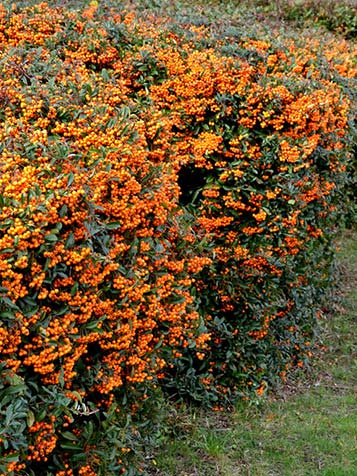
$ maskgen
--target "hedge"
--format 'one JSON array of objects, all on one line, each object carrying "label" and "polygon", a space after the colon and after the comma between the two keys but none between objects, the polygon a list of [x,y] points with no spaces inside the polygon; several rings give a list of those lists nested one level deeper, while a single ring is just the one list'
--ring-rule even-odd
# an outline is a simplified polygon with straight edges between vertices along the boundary
[{"label": "hedge", "polygon": [[44,4],[21,8],[1,5],[0,16],[1,171],[0,182],[0,475],[45,475],[51,476],[139,474],[145,446],[160,428],[161,409],[169,395],[218,407],[238,399],[260,396],[293,366],[302,366],[310,356],[322,295],[329,282],[332,259],[331,237],[345,209],[341,205],[353,143],[353,88],[356,71],[352,46],[341,40],[319,46],[315,39],[280,38],[276,41],[245,35],[236,29],[218,30],[173,18],[137,12],[124,4],[109,13],[94,2],[83,10]]}]

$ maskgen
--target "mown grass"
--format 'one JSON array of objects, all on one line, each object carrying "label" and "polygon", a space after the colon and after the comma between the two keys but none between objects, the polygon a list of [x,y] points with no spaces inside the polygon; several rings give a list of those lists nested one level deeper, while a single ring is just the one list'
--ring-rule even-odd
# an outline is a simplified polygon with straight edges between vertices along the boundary
[{"label": "mown grass", "polygon": [[151,458],[147,474],[161,476],[349,476],[356,474],[357,462],[357,357],[356,341],[357,275],[357,233],[351,232],[342,236],[336,271],[338,283],[321,323],[322,331],[320,348],[310,368],[290,377],[289,381],[269,398],[249,404],[241,404],[233,412],[210,413],[203,410],[183,409],[172,411],[167,434],[162,440],[162,445]]}]

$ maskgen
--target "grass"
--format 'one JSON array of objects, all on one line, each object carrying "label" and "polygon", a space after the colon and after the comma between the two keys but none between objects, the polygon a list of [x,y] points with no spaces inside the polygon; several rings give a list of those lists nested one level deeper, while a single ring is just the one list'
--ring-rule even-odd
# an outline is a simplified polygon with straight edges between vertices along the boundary
[{"label": "grass", "polygon": [[273,395],[259,402],[239,405],[233,412],[212,413],[188,408],[172,411],[168,434],[163,438],[162,445],[151,459],[147,474],[159,476],[349,476],[356,474],[357,462],[357,353],[356,345],[357,273],[357,233],[343,234],[336,270],[338,283],[321,323],[322,331],[321,346],[310,368],[295,375]]}]

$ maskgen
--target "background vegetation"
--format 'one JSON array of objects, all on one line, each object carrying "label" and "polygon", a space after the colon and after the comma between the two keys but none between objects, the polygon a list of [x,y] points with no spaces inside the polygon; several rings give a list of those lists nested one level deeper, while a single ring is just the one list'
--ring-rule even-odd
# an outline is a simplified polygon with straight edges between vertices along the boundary
[{"label": "background vegetation", "polygon": [[313,476],[322,475],[347,476],[353,473],[356,462],[356,431],[357,415],[355,406],[357,385],[356,376],[356,275],[357,257],[356,234],[349,232],[340,237],[340,249],[335,270],[336,284],[320,327],[320,340],[315,349],[313,362],[302,372],[296,372],[271,395],[258,401],[237,405],[233,411],[213,413],[196,409],[182,407],[172,412],[162,439],[162,446],[153,454],[148,474],[164,476],[196,475],[205,476],[221,475],[260,476],[268,474],[296,476]]}]

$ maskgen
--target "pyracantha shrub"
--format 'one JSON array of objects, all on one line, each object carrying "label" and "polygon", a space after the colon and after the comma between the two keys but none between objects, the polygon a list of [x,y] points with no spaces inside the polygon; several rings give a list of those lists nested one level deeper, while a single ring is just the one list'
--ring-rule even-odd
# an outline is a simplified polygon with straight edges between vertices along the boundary
[{"label": "pyracantha shrub", "polygon": [[[96,428],[96,435],[107,441],[108,414],[129,392],[128,402],[116,410],[127,420],[146,393],[145,386],[157,377],[177,351],[195,340],[200,321],[192,305],[190,267],[200,265],[194,257],[182,258],[176,248],[180,231],[174,213],[179,193],[175,171],[169,161],[154,162],[150,144],[151,126],[133,114],[132,79],[119,71],[124,68],[120,58],[121,50],[112,46],[105,31],[99,31],[79,14],[42,5],[8,15],[2,11],[2,43],[0,87],[3,106],[1,122],[0,235],[1,312],[0,343],[4,414],[20,409],[15,421],[27,421],[27,434],[18,441],[21,426],[10,430],[6,419],[2,433],[2,472],[7,475],[31,468],[37,474],[46,468],[66,468],[72,450],[91,460],[91,451],[82,451],[92,445],[88,425]],[[110,467],[100,464],[101,474],[111,474],[124,467],[115,454]],[[86,464],[77,458],[75,467],[82,474],[90,474]],[[12,411],[9,395],[20,395]],[[91,467],[98,466],[94,455]]]}]

